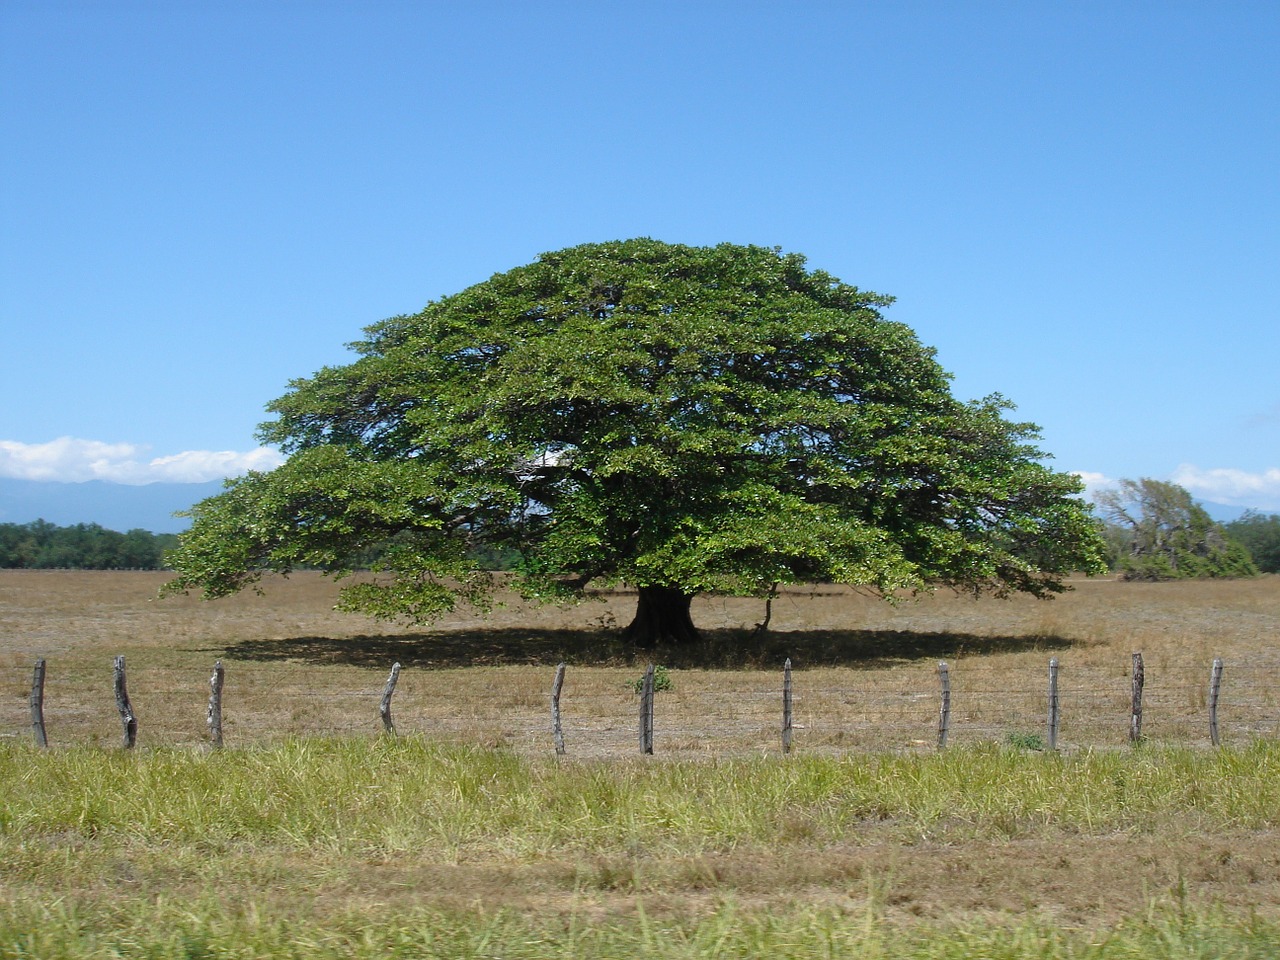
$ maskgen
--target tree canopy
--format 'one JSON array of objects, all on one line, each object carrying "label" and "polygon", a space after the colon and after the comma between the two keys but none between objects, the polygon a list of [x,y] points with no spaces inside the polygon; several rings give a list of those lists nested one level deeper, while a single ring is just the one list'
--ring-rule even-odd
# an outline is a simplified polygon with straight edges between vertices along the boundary
[{"label": "tree canopy", "polygon": [[169,560],[178,573],[169,590],[200,589],[210,598],[253,584],[264,570],[287,571],[305,563],[341,576],[376,549],[378,576],[345,586],[341,606],[380,617],[426,622],[464,601],[484,606],[491,582],[475,561],[477,545],[519,555],[515,579],[527,595],[544,598],[570,596],[592,581],[638,587],[640,602],[629,636],[641,642],[690,640],[689,597],[704,591],[763,596],[776,583],[823,581],[865,585],[886,592],[935,584],[1046,596],[1062,590],[1065,572],[1101,570],[1104,548],[1077,478],[1045,467],[1035,425],[1005,419],[1011,405],[998,395],[967,403],[951,396],[948,376],[908,327],[881,315],[892,299],[841,282],[795,255],[755,246],[689,247],[639,239],[556,251],[406,315],[373,324],[353,347],[358,359],[292,382],[259,435],[289,456],[275,471],[250,474],[192,509],[193,524]]},{"label": "tree canopy", "polygon": [[124,534],[91,523],[61,526],[42,520],[24,524],[0,523],[0,568],[62,569],[159,569],[162,565],[163,551],[177,542],[177,536],[170,534],[157,535],[141,529],[133,529]]},{"label": "tree canopy", "polygon": [[1095,498],[1107,523],[1113,562],[1125,579],[1142,580],[1251,576],[1258,572],[1246,547],[1231,537],[1222,526],[1214,521],[1185,488],[1172,483],[1143,478],[1138,480],[1124,479],[1114,488],[1097,492]]},{"label": "tree canopy", "polygon": [[1226,524],[1224,528],[1229,536],[1245,546],[1249,551],[1256,566],[1263,573],[1280,573],[1280,514],[1266,514],[1256,511],[1247,511],[1243,516]]}]

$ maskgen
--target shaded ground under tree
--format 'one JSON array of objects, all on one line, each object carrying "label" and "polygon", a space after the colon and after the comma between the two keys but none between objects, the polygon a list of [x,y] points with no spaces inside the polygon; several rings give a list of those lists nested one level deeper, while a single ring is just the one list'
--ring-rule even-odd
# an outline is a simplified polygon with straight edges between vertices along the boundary
[{"label": "shaded ground under tree", "polygon": [[952,659],[956,657],[1070,648],[1075,641],[1059,636],[1029,635],[990,636],[948,631],[866,630],[806,630],[754,633],[747,630],[703,630],[703,642],[638,649],[597,630],[470,628],[405,635],[368,635],[345,638],[314,636],[245,640],[216,651],[227,659],[257,661],[300,661],[314,664],[380,667],[393,663],[442,669],[473,666],[583,664],[629,664],[650,660],[677,669],[734,669],[771,667],[789,657],[797,668],[827,666],[885,667],[922,658]]}]

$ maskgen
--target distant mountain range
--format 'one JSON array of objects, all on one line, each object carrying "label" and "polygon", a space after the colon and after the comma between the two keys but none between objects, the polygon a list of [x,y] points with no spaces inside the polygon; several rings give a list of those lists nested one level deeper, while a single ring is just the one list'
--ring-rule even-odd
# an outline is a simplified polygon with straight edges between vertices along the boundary
[{"label": "distant mountain range", "polygon": [[[1226,505],[1201,501],[1200,504],[1214,521],[1225,524],[1241,518],[1250,508]],[[1255,510],[1259,513],[1267,513],[1270,511]]]},{"label": "distant mountain range", "polygon": [[122,532],[140,528],[155,533],[174,533],[184,531],[189,525],[189,520],[172,516],[175,512],[187,509],[197,502],[222,491],[222,480],[203,483],[155,483],[143,485],[129,485],[98,481],[66,483],[0,478],[0,523],[24,524],[41,519],[60,526],[94,522],[105,528]]},{"label": "distant mountain range", "polygon": [[[62,526],[84,523],[96,523],[107,529],[125,532],[131,529],[143,529],[155,533],[174,533],[183,531],[190,525],[187,519],[173,517],[174,512],[185,510],[197,502],[223,490],[222,480],[203,483],[155,483],[144,485],[129,485],[98,481],[67,483],[0,478],[0,523],[28,523],[40,519]],[[1245,508],[1211,503],[1202,504],[1214,520],[1225,523],[1237,519],[1245,512]]]}]

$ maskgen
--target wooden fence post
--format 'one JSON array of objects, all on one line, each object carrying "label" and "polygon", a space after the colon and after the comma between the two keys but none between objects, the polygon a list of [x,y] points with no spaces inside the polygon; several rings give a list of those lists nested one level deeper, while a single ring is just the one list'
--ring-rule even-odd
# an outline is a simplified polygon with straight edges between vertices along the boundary
[{"label": "wooden fence post", "polygon": [[941,702],[938,727],[938,750],[945,749],[950,726],[951,712],[951,689],[948,664],[944,661],[938,663],[938,671],[941,688]]},{"label": "wooden fence post", "polygon": [[46,662],[42,657],[35,661],[30,699],[30,707],[33,730],[36,744],[42,748],[48,748],[48,742],[43,711]]},{"label": "wooden fence post", "polygon": [[1143,689],[1145,682],[1145,674],[1142,652],[1137,652],[1132,655],[1132,689],[1131,712],[1129,735],[1130,741],[1134,743],[1140,742],[1142,738],[1142,708]]},{"label": "wooden fence post", "polygon": [[640,728],[640,746],[642,753],[651,755],[654,751],[653,746],[653,736],[654,666],[651,662],[647,667],[643,678],[641,691],[639,724]]},{"label": "wooden fence post", "polygon": [[1218,720],[1218,707],[1223,668],[1223,662],[1220,657],[1213,660],[1208,702],[1209,712],[1210,736],[1212,745],[1216,747],[1220,744]]},{"label": "wooden fence post", "polygon": [[792,747],[793,723],[792,668],[791,661],[788,657],[784,662],[783,679],[783,719],[781,737],[783,754],[790,754]]},{"label": "wooden fence post", "polygon": [[396,733],[391,710],[391,702],[398,680],[402,665],[398,662],[394,662],[384,689],[380,704],[380,715],[385,731],[394,737]]},{"label": "wooden fence post", "polygon": [[114,658],[114,688],[117,708],[121,718],[123,729],[123,744],[125,749],[131,749],[136,745],[137,731],[137,720],[128,696],[126,682],[125,657],[121,655]]},{"label": "wooden fence post", "polygon": [[225,674],[221,660],[216,660],[210,680],[210,696],[207,709],[207,721],[212,745],[216,749],[222,748],[223,744],[222,715],[222,695],[224,686]]},{"label": "wooden fence post", "polygon": [[1060,704],[1058,686],[1058,672],[1059,666],[1057,658],[1050,658],[1049,665],[1048,716],[1047,725],[1047,735],[1046,739],[1048,750],[1056,752],[1060,721]]},{"label": "wooden fence post", "polygon": [[556,668],[551,695],[551,714],[554,745],[557,756],[565,755],[566,751],[562,727],[560,708],[560,699],[567,665],[562,661]]}]

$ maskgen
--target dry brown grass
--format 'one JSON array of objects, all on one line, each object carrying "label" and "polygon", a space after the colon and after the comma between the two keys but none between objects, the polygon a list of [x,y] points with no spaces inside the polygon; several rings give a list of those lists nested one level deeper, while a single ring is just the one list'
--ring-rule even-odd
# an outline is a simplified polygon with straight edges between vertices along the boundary
[{"label": "dry brown grass", "polygon": [[29,737],[27,700],[33,659],[47,657],[46,717],[52,742],[115,741],[119,725],[111,692],[111,657],[124,654],[143,744],[195,744],[205,738],[204,710],[213,660],[227,665],[226,736],[231,745],[319,733],[376,734],[378,697],[392,661],[405,665],[393,707],[399,729],[541,754],[549,750],[547,698],[555,662],[571,663],[562,704],[571,756],[623,756],[635,752],[636,702],[629,688],[649,657],[672,668],[673,690],[658,696],[658,753],[677,756],[777,750],[781,661],[790,656],[796,669],[796,749],[913,749],[933,746],[937,717],[937,660],[952,664],[954,744],[1043,732],[1046,664],[1054,656],[1060,663],[1064,748],[1119,746],[1126,739],[1131,652],[1143,652],[1147,675],[1145,734],[1155,741],[1203,742],[1207,734],[1205,702],[1211,659],[1219,655],[1227,662],[1220,722],[1227,743],[1280,733],[1274,685],[1280,666],[1280,578],[1149,585],[1089,579],[1055,601],[974,599],[944,592],[894,605],[845,587],[791,588],[778,598],[770,632],[753,639],[750,628],[763,614],[761,602],[704,596],[695,602],[695,618],[710,639],[700,650],[635,651],[616,643],[609,625],[627,621],[635,596],[615,592],[573,608],[529,606],[509,595],[487,620],[459,613],[426,630],[382,625],[334,611],[335,585],[314,573],[270,581],[263,597],[250,593],[208,604],[192,598],[154,599],[165,574],[3,571],[0,579],[0,736]]}]

